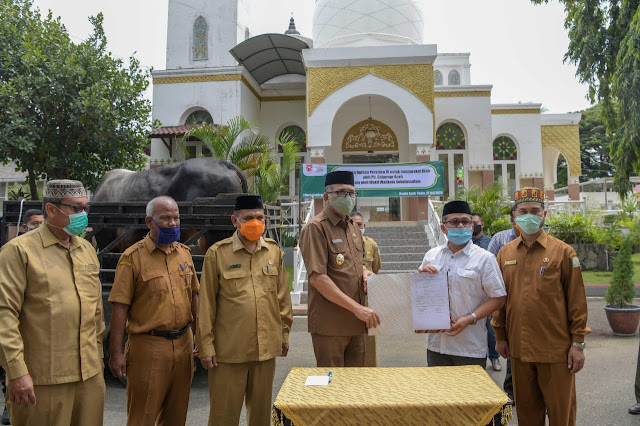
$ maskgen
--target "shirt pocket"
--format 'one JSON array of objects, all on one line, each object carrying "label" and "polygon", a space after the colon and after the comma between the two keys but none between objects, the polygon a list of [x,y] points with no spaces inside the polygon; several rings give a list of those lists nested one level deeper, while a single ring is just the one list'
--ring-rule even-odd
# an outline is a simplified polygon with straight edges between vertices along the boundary
[{"label": "shirt pocket", "polygon": [[159,294],[168,291],[167,279],[165,278],[164,271],[160,270],[155,270],[151,269],[149,270],[145,270],[141,272],[141,276],[143,283],[148,290],[153,294]]},{"label": "shirt pocket", "polygon": [[347,259],[348,247],[347,243],[342,242],[340,243],[331,243],[329,246],[330,253],[329,256],[329,263],[332,267],[337,268],[343,268],[345,263]]},{"label": "shirt pocket", "polygon": [[541,294],[548,295],[556,295],[560,293],[563,288],[560,277],[560,268],[556,266],[545,266],[544,269],[544,273],[542,273],[541,269],[537,270],[536,272],[538,276],[536,282],[537,287],[536,288]]},{"label": "shirt pocket", "polygon": [[242,281],[246,279],[247,273],[246,269],[238,269],[235,268],[222,271],[223,280],[220,284],[220,290],[223,292],[227,292],[231,295],[236,295],[240,290],[242,286]]},{"label": "shirt pocket", "polygon": [[265,291],[275,292],[277,287],[277,281],[279,273],[278,268],[274,265],[267,265],[269,266],[264,266],[262,271],[263,273],[263,283]]},{"label": "shirt pocket", "polygon": [[99,267],[95,264],[87,264],[81,266],[78,270],[75,276],[79,295],[82,297],[83,301],[92,304],[96,303],[101,293],[101,286],[99,278]]},{"label": "shirt pocket", "polygon": [[481,285],[480,280],[480,274],[476,271],[467,269],[464,269],[456,271],[460,287],[459,291],[463,294],[468,294],[474,297],[482,297],[484,292]]}]

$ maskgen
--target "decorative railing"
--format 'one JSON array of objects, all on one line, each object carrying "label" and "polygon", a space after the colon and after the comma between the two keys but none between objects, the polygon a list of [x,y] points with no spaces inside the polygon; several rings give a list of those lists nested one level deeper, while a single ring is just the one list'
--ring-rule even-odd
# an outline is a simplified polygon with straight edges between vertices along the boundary
[{"label": "decorative railing", "polygon": [[[291,294],[293,304],[300,304],[301,295],[304,289],[304,281],[307,279],[306,274],[306,270],[303,257],[298,243],[293,251],[294,257],[294,269],[293,290]],[[309,201],[305,202],[306,208],[306,213],[304,221],[302,223],[303,227],[315,215],[314,208],[314,199],[313,198]]]},{"label": "decorative railing", "polygon": [[546,206],[547,213],[550,217],[555,214],[567,214],[572,216],[581,215],[587,215],[587,199],[580,201],[547,201]]},{"label": "decorative railing", "polygon": [[433,243],[437,245],[444,244],[447,240],[447,238],[441,230],[441,225],[440,218],[437,210],[435,204],[442,204],[442,202],[436,202],[429,198],[428,201],[428,208],[427,231],[429,235],[433,238]]},{"label": "decorative railing", "polygon": [[303,200],[280,198],[280,203],[283,233],[284,231],[289,235],[298,235],[302,225],[305,223],[304,221],[308,211],[308,207],[312,204],[312,200]]}]

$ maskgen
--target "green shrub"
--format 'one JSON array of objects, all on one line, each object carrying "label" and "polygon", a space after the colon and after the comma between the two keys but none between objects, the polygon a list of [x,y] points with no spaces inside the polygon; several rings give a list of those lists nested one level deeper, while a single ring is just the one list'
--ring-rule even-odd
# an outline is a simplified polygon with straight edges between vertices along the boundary
[{"label": "green shrub", "polygon": [[627,236],[622,242],[619,254],[613,261],[613,270],[612,279],[605,296],[606,302],[613,307],[623,308],[627,305],[631,303],[635,295],[635,289],[633,281],[633,272],[634,266],[631,258],[632,254],[632,237]]},{"label": "green shrub", "polygon": [[591,219],[582,215],[573,216],[565,214],[559,214],[547,219],[545,223],[551,228],[549,233],[553,236],[568,244],[589,244],[596,243],[598,238]]},{"label": "green shrub", "polygon": [[511,226],[509,222],[510,208],[511,206],[507,198],[503,197],[503,186],[499,182],[495,182],[482,189],[477,186],[473,186],[467,190],[463,191],[461,198],[469,203],[471,211],[478,214],[482,217],[485,224],[484,233],[490,236],[502,230],[509,229]]},{"label": "green shrub", "polygon": [[609,226],[605,226],[601,228],[596,231],[596,242],[607,246],[607,250],[611,251],[615,251],[619,250],[622,241],[622,237],[620,231],[620,226],[616,223],[614,223]]},{"label": "green shrub", "polygon": [[284,247],[295,247],[297,244],[298,240],[297,235],[288,233],[289,232],[283,232],[281,238],[281,246]]},{"label": "green shrub", "polygon": [[510,215],[503,216],[494,219],[491,223],[490,226],[486,226],[486,221],[485,224],[485,228],[484,232],[488,235],[492,236],[499,232],[513,228],[510,220]]}]

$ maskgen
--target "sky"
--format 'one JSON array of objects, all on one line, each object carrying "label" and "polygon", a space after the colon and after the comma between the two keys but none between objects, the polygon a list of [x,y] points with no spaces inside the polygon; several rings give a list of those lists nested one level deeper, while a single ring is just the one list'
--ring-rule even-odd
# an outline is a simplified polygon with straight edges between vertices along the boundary
[{"label": "sky", "polygon": [[[564,25],[564,10],[557,0],[552,0],[548,5],[536,6],[528,0],[422,0],[425,22],[424,44],[437,44],[439,53],[470,52],[472,84],[493,84],[492,103],[539,102],[552,113],[573,112],[588,108],[587,87],[579,82],[575,74],[575,66],[562,62],[569,42]],[[110,51],[116,56],[126,58],[134,53],[144,66],[160,70],[165,69],[168,1],[189,1],[183,0],[35,0],[34,4],[43,11],[52,10],[53,14],[61,17],[74,41],[84,40],[92,30],[87,18],[100,12],[104,13],[104,25]],[[314,0],[253,0],[253,22],[251,28],[254,35],[268,32],[283,33],[287,28],[292,12],[298,29],[303,36],[311,37]]]}]

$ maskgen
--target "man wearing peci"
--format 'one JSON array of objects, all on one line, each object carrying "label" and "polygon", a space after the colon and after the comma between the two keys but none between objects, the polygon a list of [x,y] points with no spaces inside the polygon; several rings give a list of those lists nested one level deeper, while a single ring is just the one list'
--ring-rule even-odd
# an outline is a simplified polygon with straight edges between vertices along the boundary
[{"label": "man wearing peci", "polygon": [[354,174],[349,171],[335,171],[327,174],[325,181],[324,204],[323,211],[318,214],[303,228],[300,238],[300,246],[309,279],[309,299],[308,326],[318,367],[353,367],[364,366],[365,352],[365,334],[368,328],[373,328],[380,324],[380,320],[375,311],[365,306],[365,293],[366,277],[373,273],[365,268],[363,263],[364,251],[362,234],[349,215],[355,206],[357,193],[354,186]]},{"label": "man wearing peci", "polygon": [[486,317],[496,310],[503,306],[506,294],[502,278],[495,258],[487,251],[473,244],[472,239],[472,220],[469,205],[464,201],[451,201],[444,205],[441,230],[448,238],[447,243],[431,249],[425,256],[418,272],[434,274],[446,270],[449,288],[451,323],[451,329],[443,333],[427,334],[427,362],[429,366],[479,365],[486,368],[487,338]]}]

